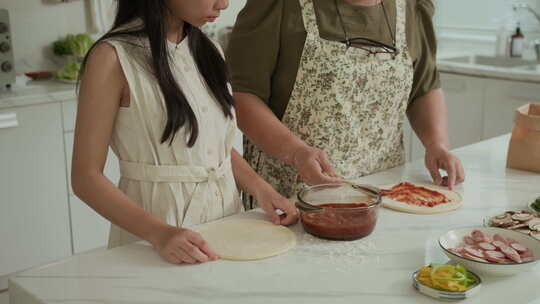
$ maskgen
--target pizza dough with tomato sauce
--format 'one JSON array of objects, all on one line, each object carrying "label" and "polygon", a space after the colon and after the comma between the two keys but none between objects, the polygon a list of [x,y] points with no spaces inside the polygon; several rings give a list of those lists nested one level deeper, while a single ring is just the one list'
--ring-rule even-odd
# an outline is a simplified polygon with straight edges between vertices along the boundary
[{"label": "pizza dough with tomato sauce", "polygon": [[462,196],[457,192],[448,190],[448,188],[433,185],[410,183],[406,182],[395,185],[391,185],[379,186],[383,193],[382,201],[382,205],[387,208],[402,212],[418,214],[432,214],[450,212],[462,206],[463,202]]}]

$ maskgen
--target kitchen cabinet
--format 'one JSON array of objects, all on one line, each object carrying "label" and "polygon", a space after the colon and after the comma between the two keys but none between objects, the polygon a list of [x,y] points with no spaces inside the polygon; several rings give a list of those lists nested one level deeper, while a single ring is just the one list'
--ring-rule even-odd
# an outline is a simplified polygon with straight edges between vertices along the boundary
[{"label": "kitchen cabinet", "polygon": [[[445,99],[448,110],[448,130],[450,141],[450,148],[454,149],[483,140],[483,118],[484,88],[485,84],[484,79],[453,74],[441,73],[441,86],[445,94]],[[425,149],[416,135],[412,132],[410,140],[410,160],[413,161],[424,157],[425,153]]]},{"label": "kitchen cabinet", "polygon": [[18,108],[0,109],[0,115],[15,117],[12,121],[17,125],[10,128],[8,124],[0,129],[0,233],[0,277],[8,274],[67,257],[72,253],[70,229],[66,172],[62,126],[61,107],[59,103],[53,103]]},{"label": "kitchen cabinet", "polygon": [[484,80],[477,78],[443,73],[440,77],[441,81],[441,86],[445,93],[445,98],[448,110],[448,130],[451,150],[457,148],[477,142],[482,141],[482,121],[483,113],[484,87]]},{"label": "kitchen cabinet", "polygon": [[511,132],[513,125],[514,112],[519,107],[528,103],[540,103],[540,84],[532,83],[486,79],[485,82],[485,89],[483,131],[483,139],[487,139]]},{"label": "kitchen cabinet", "polygon": [[[0,177],[0,238],[2,246],[0,253],[0,290],[7,287],[6,279],[9,274],[64,258],[71,255],[106,246],[110,224],[73,194],[71,186],[71,166],[76,108],[76,100],[9,108],[0,110]],[[119,181],[118,159],[110,150],[104,174],[114,183]]]},{"label": "kitchen cabinet", "polygon": [[[514,81],[485,78],[448,73],[441,73],[441,86],[444,90],[446,103],[448,108],[448,125],[451,150],[457,148],[511,132],[513,124],[514,110],[523,105],[540,101],[540,84]],[[415,134],[411,131],[409,146],[410,155],[409,160],[421,159],[425,154],[423,146]]]}]

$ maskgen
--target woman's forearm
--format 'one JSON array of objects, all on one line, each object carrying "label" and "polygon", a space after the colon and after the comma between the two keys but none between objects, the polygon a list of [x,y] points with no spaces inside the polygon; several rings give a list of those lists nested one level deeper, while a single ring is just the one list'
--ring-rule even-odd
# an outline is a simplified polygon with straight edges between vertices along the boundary
[{"label": "woman's forearm", "polygon": [[113,223],[142,239],[154,244],[158,241],[159,231],[167,227],[167,224],[160,219],[152,215],[134,203],[101,173],[92,173],[83,174],[74,172],[72,183],[75,194],[82,200],[98,213]]},{"label": "woman's forearm", "polygon": [[247,137],[269,155],[278,159],[290,165],[294,164],[294,154],[298,149],[306,147],[305,143],[288,129],[274,114],[261,99],[252,94],[246,93],[235,93],[235,106],[239,127]]},{"label": "woman's forearm", "polygon": [[447,109],[442,89],[434,89],[429,92],[415,101],[407,111],[408,118],[413,129],[427,150],[432,147],[441,147],[445,149],[449,149]]}]

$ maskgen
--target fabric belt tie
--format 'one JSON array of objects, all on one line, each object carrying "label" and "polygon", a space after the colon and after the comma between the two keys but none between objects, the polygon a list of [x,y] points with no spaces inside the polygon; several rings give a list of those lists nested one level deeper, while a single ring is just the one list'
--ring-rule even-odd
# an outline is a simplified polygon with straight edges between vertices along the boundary
[{"label": "fabric belt tie", "polygon": [[225,177],[225,176],[231,169],[231,160],[229,156],[217,167],[188,166],[166,165],[151,165],[147,164],[123,161],[119,161],[120,169],[120,173],[122,178],[140,181],[151,182],[191,182],[195,183],[206,182],[216,182]]}]

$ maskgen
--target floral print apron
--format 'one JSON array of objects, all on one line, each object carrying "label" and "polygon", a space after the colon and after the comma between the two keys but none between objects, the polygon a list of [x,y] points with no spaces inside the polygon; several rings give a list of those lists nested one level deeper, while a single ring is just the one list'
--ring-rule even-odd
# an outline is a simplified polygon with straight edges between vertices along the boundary
[{"label": "floral print apron", "polygon": [[[379,53],[373,54],[355,47],[347,47],[344,43],[325,40],[320,37],[314,6],[312,0],[299,0],[307,35],[296,80],[291,97],[282,121],[291,131],[311,146],[325,151],[336,172],[345,179],[352,179],[400,165],[404,163],[403,123],[413,81],[413,64],[407,48],[406,27],[406,0],[396,0],[396,26],[395,31],[397,55]],[[294,168],[268,156],[251,142],[245,141],[245,157],[255,170],[284,196],[290,197],[296,194],[303,186]],[[253,208],[253,198],[244,197],[245,208]]]}]

